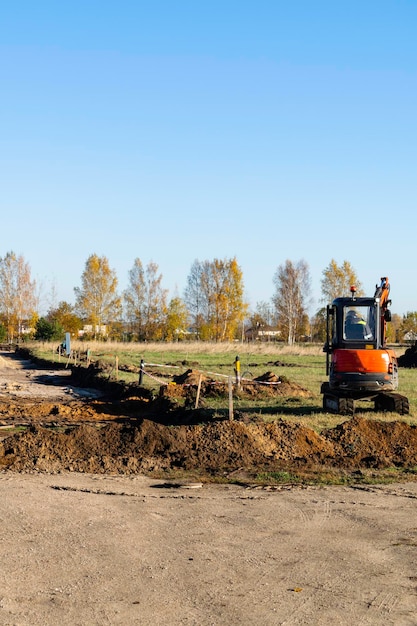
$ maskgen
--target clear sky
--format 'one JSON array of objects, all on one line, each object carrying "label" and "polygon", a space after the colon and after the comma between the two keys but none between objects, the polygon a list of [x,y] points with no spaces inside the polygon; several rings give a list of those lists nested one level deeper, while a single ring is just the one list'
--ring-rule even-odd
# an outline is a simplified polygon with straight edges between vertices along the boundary
[{"label": "clear sky", "polygon": [[157,263],[170,297],[182,294],[193,261],[236,257],[243,273],[247,297],[252,307],[274,295],[273,276],[280,263],[304,259],[309,265],[313,288],[312,314],[319,306],[321,276],[331,260],[350,262],[369,295],[382,275],[390,278],[394,314],[417,310],[416,264],[417,214],[417,2],[413,0],[124,0],[118,2],[103,0],[17,0],[0,6],[0,206],[1,210],[0,257],[12,250],[26,257],[46,303],[53,285],[57,300],[74,301],[74,287],[79,286],[87,258],[93,253],[107,257],[124,290],[134,258]]}]

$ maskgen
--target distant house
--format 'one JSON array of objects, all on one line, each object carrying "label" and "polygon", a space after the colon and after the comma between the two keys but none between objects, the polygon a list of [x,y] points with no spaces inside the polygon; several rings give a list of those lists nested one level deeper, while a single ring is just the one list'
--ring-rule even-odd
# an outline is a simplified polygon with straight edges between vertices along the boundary
[{"label": "distant house", "polygon": [[245,330],[245,337],[246,341],[263,341],[261,342],[270,341],[275,341],[280,340],[282,334],[280,330],[275,327],[267,325],[262,326],[256,326]]},{"label": "distant house", "polygon": [[417,340],[417,333],[412,331],[407,331],[409,332],[405,333],[404,338],[403,336],[404,341],[409,342],[416,342]]},{"label": "distant house", "polygon": [[29,322],[22,322],[20,325],[19,330],[19,334],[24,335],[31,335],[35,333],[35,329],[32,326],[31,327]]},{"label": "distant house", "polygon": [[85,335],[93,335],[93,334],[102,336],[106,336],[107,334],[107,325],[96,325],[94,326],[90,324],[85,324],[82,329],[78,331],[78,335],[79,337],[83,337]]}]

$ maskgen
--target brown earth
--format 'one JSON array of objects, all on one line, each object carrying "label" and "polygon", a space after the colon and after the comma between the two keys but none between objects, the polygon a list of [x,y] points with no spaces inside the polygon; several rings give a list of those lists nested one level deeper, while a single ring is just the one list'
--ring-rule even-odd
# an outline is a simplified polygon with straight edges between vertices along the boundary
[{"label": "brown earth", "polygon": [[[209,418],[198,425],[190,423],[193,410],[178,409],[178,398],[153,397],[134,387],[124,391],[118,385],[98,391],[75,385],[81,379],[67,371],[42,369],[9,353],[0,358],[0,418],[4,436],[0,444],[1,554],[0,583],[0,626],[89,626],[137,624],[141,626],[253,626],[352,625],[415,626],[417,610],[417,579],[415,571],[417,482],[376,486],[313,487],[305,485],[255,486],[252,476],[258,470],[337,468],[358,474],[394,464],[410,468],[416,463],[417,443],[415,429],[399,422],[383,424],[366,419],[351,419],[319,436],[307,427],[282,421],[273,424]],[[218,474],[236,479],[237,483],[215,484],[206,479]],[[26,430],[10,435],[5,428],[25,426]],[[188,424],[179,424],[181,413]]]},{"label": "brown earth", "polygon": [[[415,427],[400,422],[382,423],[357,418],[349,421],[336,428],[319,435],[310,429],[283,421],[271,424],[234,422],[225,421],[200,425],[170,427],[143,419],[136,426],[113,423],[97,428],[89,424],[82,424],[62,431],[33,425],[24,432],[6,437],[0,445],[0,463],[3,468],[16,471],[40,471],[55,472],[65,470],[94,473],[131,474],[180,470],[197,473],[203,476],[227,475],[233,472],[249,472],[291,470],[315,471],[332,468],[354,471],[393,467],[413,468],[417,466],[417,433]],[[56,419],[52,422],[56,429]]]},{"label": "brown earth", "polygon": [[413,368],[417,367],[417,341],[415,344],[406,349],[405,353],[398,357],[398,363],[400,367],[409,368]]},{"label": "brown earth", "polygon": [[[31,361],[21,359],[10,353],[2,355],[0,365],[0,417],[4,438],[0,445],[0,467],[14,471],[40,471],[47,472],[70,471],[132,475],[145,472],[157,474],[183,471],[204,477],[235,475],[235,479],[262,471],[301,471],[305,473],[333,469],[351,472],[392,467],[413,468],[417,465],[417,429],[403,422],[382,422],[360,418],[354,418],[320,434],[300,424],[281,420],[271,423],[256,421],[246,423],[239,418],[214,417],[205,410],[184,409],[189,394],[195,399],[196,384],[200,383],[203,397],[228,393],[227,385],[210,380],[191,370],[173,380],[174,384],[162,385],[159,397],[153,399],[150,393],[136,385],[109,387],[104,390],[72,386],[73,377],[80,383],[82,368],[74,374],[67,370],[38,370]],[[309,391],[268,371],[257,380],[242,384],[239,394],[305,397]],[[8,435],[7,430],[11,425],[27,427],[24,431]],[[89,371],[88,382],[93,381]]]}]

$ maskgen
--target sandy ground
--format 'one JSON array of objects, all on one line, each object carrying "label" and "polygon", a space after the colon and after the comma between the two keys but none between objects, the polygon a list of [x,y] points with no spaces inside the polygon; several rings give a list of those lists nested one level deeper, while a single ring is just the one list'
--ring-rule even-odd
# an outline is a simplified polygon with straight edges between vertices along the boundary
[{"label": "sandy ground", "polygon": [[33,398],[47,401],[50,400],[56,402],[99,397],[101,393],[92,389],[84,389],[70,385],[69,380],[71,373],[70,369],[52,370],[38,369],[28,360],[18,358],[11,352],[2,352],[0,356],[0,397],[5,397],[9,399],[29,399]]},{"label": "sandy ground", "polygon": [[[417,483],[368,487],[313,487],[249,488],[233,485],[169,484],[141,476],[111,476],[74,473],[44,474],[23,474],[0,471],[1,526],[0,625],[160,625],[354,625],[415,626],[417,622]],[[79,393],[65,384],[45,385],[45,376],[55,377],[55,372],[40,372],[6,358],[0,368],[0,394],[16,393],[30,398],[61,399]]]},{"label": "sandy ground", "polygon": [[360,625],[411,626],[417,623],[417,574],[415,563],[417,540],[416,483],[363,489],[341,488],[296,488],[272,491],[231,486],[174,487],[139,476],[132,478],[75,474],[55,475],[22,475],[0,473],[1,521],[0,625],[108,625],[118,624],[251,625]]}]

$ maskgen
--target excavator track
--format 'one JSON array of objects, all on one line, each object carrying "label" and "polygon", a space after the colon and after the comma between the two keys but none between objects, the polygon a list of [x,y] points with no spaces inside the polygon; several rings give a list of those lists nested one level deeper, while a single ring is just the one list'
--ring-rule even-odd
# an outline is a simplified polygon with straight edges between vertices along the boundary
[{"label": "excavator track", "polygon": [[354,414],[354,401],[352,398],[344,397],[343,398],[339,398],[339,413],[343,415],[349,415],[353,416]]},{"label": "excavator track", "polygon": [[[323,395],[323,410],[327,412],[335,414],[347,415],[354,416],[354,399],[349,397],[333,395],[332,393],[324,392]],[[327,387],[327,384],[322,385]]]},{"label": "excavator track", "polygon": [[381,394],[375,398],[375,411],[381,411],[394,412],[403,415],[409,415],[409,403],[408,398],[400,394],[396,393],[390,393],[388,394]]},{"label": "excavator track", "polygon": [[[322,384],[323,404],[323,410],[330,413],[344,415],[349,415],[353,416],[355,411],[355,399],[351,397],[343,395],[339,395],[330,389],[328,382]],[[409,415],[409,401],[407,397],[394,392],[392,393],[379,393],[373,399],[375,411],[382,412],[394,412],[403,415]],[[363,398],[359,397],[358,400]]]}]

